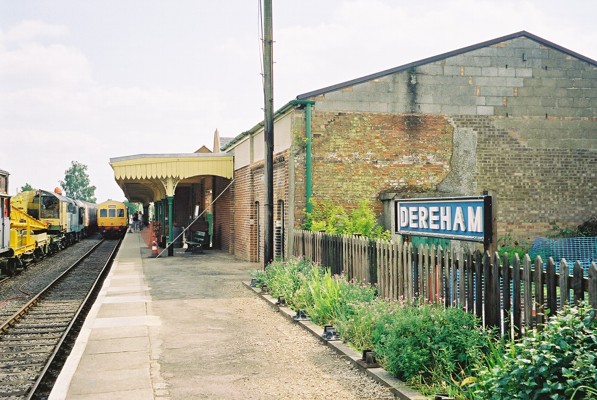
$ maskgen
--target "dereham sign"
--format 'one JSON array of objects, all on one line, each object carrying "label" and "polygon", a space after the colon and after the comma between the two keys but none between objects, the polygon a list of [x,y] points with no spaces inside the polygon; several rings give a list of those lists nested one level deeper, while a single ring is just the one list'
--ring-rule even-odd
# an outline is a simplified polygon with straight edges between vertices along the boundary
[{"label": "dereham sign", "polygon": [[426,198],[416,199],[403,199],[395,200],[395,214],[396,218],[395,225],[397,234],[443,238],[468,241],[481,242],[487,245],[492,242],[492,196],[478,196],[476,197]]}]

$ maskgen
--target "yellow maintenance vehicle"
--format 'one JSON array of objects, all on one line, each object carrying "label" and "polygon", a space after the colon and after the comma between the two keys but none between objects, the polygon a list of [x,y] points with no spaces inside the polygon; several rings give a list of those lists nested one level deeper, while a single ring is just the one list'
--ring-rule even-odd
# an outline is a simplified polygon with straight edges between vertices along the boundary
[{"label": "yellow maintenance vehicle", "polygon": [[17,268],[25,268],[30,261],[35,261],[44,257],[50,251],[51,238],[47,232],[48,228],[46,224],[32,217],[22,210],[16,207],[12,207],[10,203],[10,197],[1,195],[2,199],[0,209],[2,217],[2,229],[4,234],[9,230],[9,235],[4,235],[3,243],[3,251],[0,251],[0,267],[3,274],[12,276],[17,272]]}]

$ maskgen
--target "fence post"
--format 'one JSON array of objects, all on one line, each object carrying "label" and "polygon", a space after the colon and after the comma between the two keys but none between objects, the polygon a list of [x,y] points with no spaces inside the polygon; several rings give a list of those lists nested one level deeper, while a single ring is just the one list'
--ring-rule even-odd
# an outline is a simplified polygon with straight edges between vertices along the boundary
[{"label": "fence post", "polygon": [[454,249],[450,249],[451,267],[451,284],[450,282],[451,290],[451,301],[450,306],[454,307],[457,303],[458,299],[458,277],[459,261]]},{"label": "fence post", "polygon": [[570,278],[569,268],[565,259],[561,259],[559,266],[559,271],[560,277],[559,275],[560,297],[560,304],[563,308],[563,306],[570,303],[570,288],[569,281],[570,283],[569,276]]},{"label": "fence post", "polygon": [[477,250],[475,253],[475,284],[476,290],[475,307],[475,311],[478,318],[483,318],[483,285],[482,256],[481,252]]},{"label": "fence post", "polygon": [[521,299],[521,283],[520,264],[520,260],[519,255],[515,252],[512,270],[513,291],[512,302],[514,330],[514,337],[519,338],[522,332]]},{"label": "fence post", "polygon": [[427,284],[427,292],[428,290],[427,296],[428,300],[433,303],[436,301],[435,292],[435,280],[436,264],[437,266],[436,259],[436,249],[435,245],[430,246],[430,251],[428,259]]},{"label": "fence post", "polygon": [[547,310],[548,315],[554,315],[557,311],[557,298],[556,275],[556,270],[554,261],[552,257],[549,257],[546,267],[546,275],[547,297],[546,303],[547,305]]},{"label": "fence post", "polygon": [[457,256],[458,264],[458,280],[459,278],[458,287],[459,287],[458,294],[458,306],[462,309],[466,309],[466,283],[467,277],[465,269],[466,262],[463,251],[464,250],[460,249]]},{"label": "fence post", "polygon": [[593,309],[597,311],[597,264],[594,262],[592,262],[589,267],[589,283],[588,287],[589,295],[589,302]]},{"label": "fence post", "polygon": [[579,261],[576,261],[574,265],[573,272],[573,281],[572,286],[574,294],[574,304],[577,304],[584,299],[583,284],[583,277],[584,271]]},{"label": "fence post", "polygon": [[504,254],[503,258],[502,269],[502,280],[503,294],[502,298],[503,308],[503,322],[504,332],[507,336],[511,337],[511,292],[510,288],[511,282],[511,278],[509,258],[508,254]]},{"label": "fence post", "polygon": [[531,262],[529,254],[525,254],[523,261],[524,298],[524,324],[529,330],[532,326],[532,321],[533,301],[531,279]]},{"label": "fence post", "polygon": [[422,245],[417,246],[413,246],[415,253],[413,259],[416,260],[414,264],[415,264],[413,274],[413,281],[414,287],[413,291],[414,297],[419,298],[421,295],[421,289],[420,284],[421,276],[420,278],[421,273],[420,273],[422,261]]},{"label": "fence post", "polygon": [[475,289],[474,280],[474,270],[473,253],[469,251],[467,254],[465,262],[465,267],[468,291],[467,290],[466,310],[469,312],[474,312],[474,294],[475,296],[474,287]]},{"label": "fence post", "polygon": [[451,268],[451,252],[449,248],[444,251],[444,253],[442,274],[442,278],[441,278],[443,290],[442,293],[444,297],[444,303],[445,307],[450,307],[451,289],[451,282],[450,278]]},{"label": "fence post", "polygon": [[500,310],[501,310],[500,301],[499,277],[500,261],[499,256],[496,251],[492,256],[487,252],[486,256],[489,262],[489,276],[487,288],[489,293],[489,297],[486,301],[486,306],[489,305],[489,307],[486,311],[486,324],[492,326],[497,327],[501,329],[501,323]]},{"label": "fence post", "polygon": [[369,239],[365,238],[364,240],[367,240],[368,266],[369,264],[369,284],[375,284],[378,282],[377,269],[378,262],[377,253],[377,248],[373,239]]},{"label": "fence post", "polygon": [[535,298],[536,320],[537,328],[540,329],[542,328],[544,320],[544,292],[543,269],[543,263],[541,257],[537,256],[535,260],[534,266],[535,266],[534,272],[535,282]]}]

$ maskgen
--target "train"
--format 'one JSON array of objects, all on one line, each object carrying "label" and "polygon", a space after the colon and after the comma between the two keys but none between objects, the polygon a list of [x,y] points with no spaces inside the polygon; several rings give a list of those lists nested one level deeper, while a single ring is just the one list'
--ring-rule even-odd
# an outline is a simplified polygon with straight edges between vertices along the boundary
[{"label": "train", "polygon": [[30,262],[42,258],[46,255],[55,253],[97,231],[97,205],[93,203],[69,198],[61,194],[61,190],[57,188],[52,192],[41,190],[23,191],[12,197],[8,195],[8,172],[0,169],[0,269],[3,274],[11,276],[15,274],[18,268],[24,268]]},{"label": "train", "polygon": [[129,223],[128,210],[125,204],[118,201],[108,200],[98,205],[98,212],[97,223],[99,232],[103,237],[108,239],[113,238],[119,238],[124,237],[128,229]]},{"label": "train", "polygon": [[20,192],[11,199],[12,206],[21,209],[34,218],[41,221],[47,225],[48,233],[55,238],[62,248],[69,246],[79,241],[95,230],[97,226],[97,205],[91,203],[73,199],[62,195],[60,188],[56,188],[53,192],[42,190],[33,190]]}]

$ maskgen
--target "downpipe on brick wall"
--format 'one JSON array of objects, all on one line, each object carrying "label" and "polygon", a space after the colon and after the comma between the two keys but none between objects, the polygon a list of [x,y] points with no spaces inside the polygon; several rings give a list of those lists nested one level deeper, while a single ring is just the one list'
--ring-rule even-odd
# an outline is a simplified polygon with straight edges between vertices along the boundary
[{"label": "downpipe on brick wall", "polygon": [[312,106],[316,102],[312,100],[297,100],[291,100],[291,104],[305,107],[305,123],[306,145],[305,149],[306,153],[305,158],[305,182],[306,204],[306,211],[311,213],[312,206],[310,200],[312,196],[312,139],[311,120]]}]

